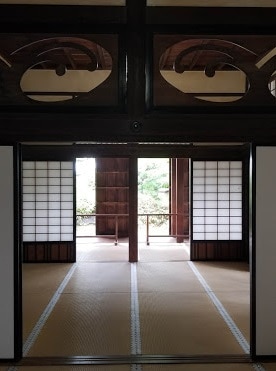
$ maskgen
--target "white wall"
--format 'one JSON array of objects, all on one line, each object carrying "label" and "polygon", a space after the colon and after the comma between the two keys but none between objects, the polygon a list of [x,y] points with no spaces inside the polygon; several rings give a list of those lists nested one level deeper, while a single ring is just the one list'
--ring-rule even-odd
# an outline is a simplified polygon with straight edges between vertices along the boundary
[{"label": "white wall", "polygon": [[256,355],[276,355],[276,291],[275,287],[276,279],[276,184],[276,147],[257,147],[256,152]]},{"label": "white wall", "polygon": [[13,193],[14,189],[13,162],[13,147],[9,146],[0,146],[0,232],[0,252],[1,256],[0,261],[0,295],[1,299],[0,308],[0,359],[5,359],[14,358],[14,260],[14,203],[14,197]]}]

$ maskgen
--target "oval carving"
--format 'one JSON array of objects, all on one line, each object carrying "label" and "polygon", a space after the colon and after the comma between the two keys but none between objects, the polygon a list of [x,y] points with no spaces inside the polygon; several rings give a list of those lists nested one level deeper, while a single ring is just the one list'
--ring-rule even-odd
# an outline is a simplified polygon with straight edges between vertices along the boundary
[{"label": "oval carving", "polygon": [[21,68],[20,88],[25,95],[32,100],[42,102],[58,102],[81,99],[85,97],[104,82],[110,76],[112,69],[112,57],[103,47],[93,41],[79,38],[60,37],[58,38],[48,39],[33,43],[17,50],[14,54],[28,53],[28,49],[32,51],[30,61]]},{"label": "oval carving", "polygon": [[250,86],[249,79],[244,68],[244,59],[251,59],[252,56],[249,50],[243,48],[238,45],[228,41],[212,39],[189,39],[175,44],[166,50],[160,58],[159,69],[162,76],[168,83],[191,99],[207,101],[208,102],[223,103],[234,102],[243,98],[247,93]]}]

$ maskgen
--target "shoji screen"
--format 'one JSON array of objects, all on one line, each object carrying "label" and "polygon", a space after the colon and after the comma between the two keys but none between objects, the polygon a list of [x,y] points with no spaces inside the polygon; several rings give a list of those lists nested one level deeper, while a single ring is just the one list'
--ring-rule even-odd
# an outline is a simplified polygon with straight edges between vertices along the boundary
[{"label": "shoji screen", "polygon": [[193,240],[238,240],[242,239],[242,162],[236,161],[199,161],[193,163]]},{"label": "shoji screen", "polygon": [[[193,224],[192,229],[193,233],[192,237],[193,241],[242,241],[242,161],[193,161],[192,192],[192,213],[193,217],[192,222]],[[212,253],[206,252],[212,258],[212,254],[221,255],[218,251],[218,244],[210,244],[208,246],[205,243],[204,246],[214,250],[216,245],[217,251]]]},{"label": "shoji screen", "polygon": [[[53,242],[65,242],[74,240],[74,209],[73,162],[63,161],[23,161],[23,243],[29,243],[49,242],[49,245],[45,244],[44,248],[49,250]],[[51,258],[45,256],[45,260],[51,260]],[[44,255],[52,254],[45,251]],[[43,246],[37,244],[34,246]],[[61,260],[57,258],[53,260]]]},{"label": "shoji screen", "polygon": [[255,321],[256,327],[256,355],[276,355],[276,315],[275,273],[276,261],[275,236],[276,226],[276,165],[275,161],[276,155],[276,147],[261,147],[256,147],[256,186],[254,202],[256,207],[255,216],[256,225],[255,246],[255,259],[253,259],[256,275],[256,317]]},{"label": "shoji screen", "polygon": [[0,313],[0,359],[10,359],[14,358],[14,233],[14,173],[13,147],[7,146],[0,146],[0,169],[1,173],[0,182],[0,202],[1,206],[0,211],[0,229],[1,235],[0,258],[0,294],[1,298]]}]

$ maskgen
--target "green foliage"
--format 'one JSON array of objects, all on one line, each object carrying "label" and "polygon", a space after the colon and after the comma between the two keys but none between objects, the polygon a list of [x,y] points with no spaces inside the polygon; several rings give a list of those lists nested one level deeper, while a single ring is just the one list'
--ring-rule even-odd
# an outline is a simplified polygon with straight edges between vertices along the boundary
[{"label": "green foliage", "polygon": [[85,199],[81,199],[78,201],[77,210],[77,214],[90,214],[95,213],[95,204],[93,205],[90,200]]},{"label": "green foliage", "polygon": [[[145,194],[141,194],[140,196],[139,194],[139,214],[164,214],[168,213],[168,206],[161,203],[160,199],[156,199],[150,195]],[[149,221],[150,225],[159,226],[160,226],[167,222],[168,218],[168,216],[164,215],[151,215],[153,216],[149,216]],[[146,216],[142,216],[138,219],[144,224],[146,224]]]},{"label": "green foliage", "polygon": [[139,193],[150,194],[154,198],[158,199],[158,192],[162,189],[169,189],[168,176],[168,169],[163,168],[162,164],[155,162],[150,162],[150,159],[149,162],[146,162],[139,166],[138,185],[138,189]]},{"label": "green foliage", "polygon": [[[86,214],[91,214],[95,213],[96,208],[94,204],[90,201],[86,199],[79,199],[76,211],[77,214],[85,215]],[[79,216],[77,218],[77,225],[86,225],[91,219],[91,217]]]},{"label": "green foliage", "polygon": [[[139,162],[138,187],[138,210],[139,214],[160,214],[169,212],[169,202],[168,198],[169,186],[169,168],[167,159],[140,159],[144,161]],[[149,220],[151,225],[160,226],[168,220],[168,216],[151,216]],[[141,217],[142,222],[146,224],[146,217]]]}]

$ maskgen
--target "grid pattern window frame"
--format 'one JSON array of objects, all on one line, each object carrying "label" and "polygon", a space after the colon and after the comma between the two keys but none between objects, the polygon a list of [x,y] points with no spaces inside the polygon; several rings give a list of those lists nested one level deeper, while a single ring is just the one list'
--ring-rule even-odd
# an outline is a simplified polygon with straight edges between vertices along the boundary
[{"label": "grid pattern window frame", "polygon": [[72,161],[23,161],[22,167],[23,229],[23,242],[41,242],[74,241],[74,190],[73,181],[74,173],[73,169],[74,165]]},{"label": "grid pattern window frame", "polygon": [[192,194],[193,240],[218,240],[222,241],[237,240],[242,240],[242,161],[193,161]]}]

